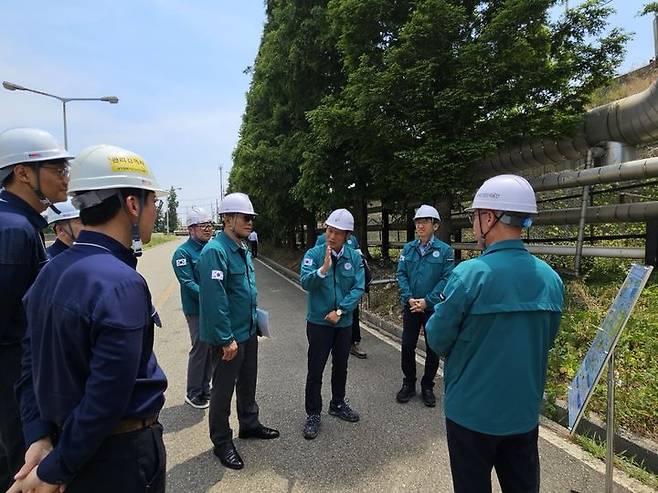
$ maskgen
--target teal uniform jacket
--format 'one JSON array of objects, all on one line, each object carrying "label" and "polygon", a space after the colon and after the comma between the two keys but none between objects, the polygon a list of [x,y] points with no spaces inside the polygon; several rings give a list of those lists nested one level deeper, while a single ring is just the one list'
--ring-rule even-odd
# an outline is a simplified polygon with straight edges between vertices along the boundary
[{"label": "teal uniform jacket", "polygon": [[239,343],[247,340],[257,332],[257,293],[254,268],[250,251],[236,243],[222,231],[204,246],[197,263],[196,270],[200,290],[199,297],[200,304],[199,335],[202,341],[215,346],[226,346],[234,340]]},{"label": "teal uniform jacket", "polygon": [[429,346],[439,355],[445,356],[444,374],[445,394],[444,401],[445,417],[475,432],[502,436],[529,432],[537,426],[546,377],[548,353],[556,337],[563,308],[563,284],[559,276],[546,263],[530,254],[520,239],[495,242],[477,258],[462,262],[455,268],[425,329]]},{"label": "teal uniform jacket", "polygon": [[195,267],[200,253],[204,246],[204,244],[197,241],[190,237],[187,241],[180,246],[174,253],[172,260],[172,266],[175,274],[180,284],[180,290],[183,313],[187,315],[199,315],[199,290],[198,279],[196,276]]},{"label": "teal uniform jacket", "polygon": [[[360,246],[357,237],[352,233],[350,233],[345,243],[345,245],[351,248],[360,252]],[[325,233],[322,233],[316,240],[315,246],[326,245],[326,238]]]},{"label": "teal uniform jacket", "polygon": [[454,268],[454,253],[451,247],[445,243],[433,237],[429,242],[424,255],[420,252],[420,240],[415,240],[405,244],[399,259],[397,270],[397,276],[402,306],[406,307],[410,298],[418,299],[424,298],[427,305],[426,311],[431,312],[435,304],[439,302],[439,296],[443,289]]},{"label": "teal uniform jacket", "polygon": [[324,278],[317,272],[323,264],[327,246],[319,245],[308,250],[305,254],[301,263],[300,279],[302,287],[308,291],[308,299],[307,320],[312,323],[322,325],[332,325],[324,319],[328,313],[339,308],[344,312],[336,326],[341,327],[347,327],[352,325],[352,314],[365,290],[365,276],[361,257],[353,248],[343,247],[341,258],[332,257],[332,264]]}]

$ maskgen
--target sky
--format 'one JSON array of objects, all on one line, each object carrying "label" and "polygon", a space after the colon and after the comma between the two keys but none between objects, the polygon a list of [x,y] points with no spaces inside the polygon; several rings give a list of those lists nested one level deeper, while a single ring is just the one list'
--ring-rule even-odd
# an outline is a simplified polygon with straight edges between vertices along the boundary
[{"label": "sky", "polygon": [[[93,101],[67,103],[69,150],[75,154],[88,145],[105,143],[121,146],[141,155],[153,170],[162,188],[176,187],[180,204],[179,211],[183,221],[186,209],[194,205],[210,206],[219,196],[219,166],[223,166],[225,185],[228,181],[232,152],[236,145],[250,79],[243,71],[254,64],[265,19],[264,0],[96,0],[92,2],[79,0],[2,0],[0,11],[0,79],[64,97],[90,97],[117,96],[120,104]],[[63,143],[62,107],[59,101],[31,93],[5,90],[0,87],[0,129],[23,126],[39,127],[49,131]],[[612,24],[636,33],[620,73],[645,65],[654,54],[651,18],[636,16],[644,0],[612,0],[611,4],[619,11],[611,19]],[[570,0],[570,7],[580,2]]]}]

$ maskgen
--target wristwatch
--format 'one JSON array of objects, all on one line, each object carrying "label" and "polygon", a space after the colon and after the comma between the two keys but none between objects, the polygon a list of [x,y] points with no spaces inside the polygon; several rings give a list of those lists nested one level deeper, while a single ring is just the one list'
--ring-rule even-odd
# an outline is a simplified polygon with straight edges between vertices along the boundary
[{"label": "wristwatch", "polygon": [[343,313],[342,309],[339,308],[335,310],[336,314],[340,317],[341,317]]}]

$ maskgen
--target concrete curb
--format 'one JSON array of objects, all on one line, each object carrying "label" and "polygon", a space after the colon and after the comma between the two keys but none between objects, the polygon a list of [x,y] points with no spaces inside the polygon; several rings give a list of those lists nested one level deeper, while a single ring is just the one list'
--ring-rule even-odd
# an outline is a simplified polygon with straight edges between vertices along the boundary
[{"label": "concrete curb", "polygon": [[[633,458],[645,468],[653,473],[658,475],[658,444],[652,441],[620,428],[615,435],[614,446],[615,452]],[[361,309],[360,315],[363,320],[373,327],[399,342],[401,341],[402,328],[365,309]],[[577,430],[578,434],[596,438],[600,442],[605,442],[606,434],[605,424],[591,412],[587,418],[582,418]],[[299,274],[281,265],[266,257],[259,255],[258,259],[295,283],[299,283]],[[562,434],[569,435],[566,426],[568,419],[568,412],[564,401],[556,401],[556,416],[550,419],[562,427]],[[423,339],[419,339],[419,346],[424,352],[426,349]]]}]

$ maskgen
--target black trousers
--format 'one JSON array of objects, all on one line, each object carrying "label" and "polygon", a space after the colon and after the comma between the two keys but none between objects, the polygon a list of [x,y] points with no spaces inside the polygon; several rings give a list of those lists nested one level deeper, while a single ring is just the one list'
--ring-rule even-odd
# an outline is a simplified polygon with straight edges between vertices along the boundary
[{"label": "black trousers", "polygon": [[487,435],[470,430],[446,418],[447,438],[454,489],[455,493],[491,493],[491,469],[495,468],[503,493],[538,493],[540,484],[540,470],[538,448],[538,427],[526,433],[506,436]]},{"label": "black trousers", "polygon": [[359,308],[358,304],[353,312],[352,328],[351,341],[353,343],[360,343],[361,339],[360,325],[359,320]]},{"label": "black trousers", "polygon": [[[426,323],[432,314],[431,312],[416,313],[412,313],[409,308],[405,306],[403,310],[403,326],[401,356],[401,366],[404,377],[404,383],[415,387],[416,379],[416,369],[415,352],[419,337],[421,327],[424,327]],[[421,388],[434,388],[434,380],[438,370],[439,364],[439,357],[430,349],[425,336],[426,348],[426,357],[424,374],[421,381]]]},{"label": "black trousers", "polygon": [[351,337],[351,327],[338,327],[326,325],[320,325],[307,322],[307,338],[309,343],[308,354],[308,369],[305,392],[305,408],[308,415],[322,413],[322,397],[321,393],[323,372],[330,353],[332,354],[332,375],[331,379],[332,395],[332,402],[337,403],[344,401],[347,376],[347,370]]},{"label": "black trousers", "polygon": [[25,450],[18,403],[14,391],[14,386],[20,375],[21,347],[19,343],[12,345],[0,346],[0,491],[5,492],[13,482],[13,476],[24,463]]},{"label": "black trousers", "polygon": [[232,429],[228,425],[234,388],[237,394],[237,410],[240,429],[252,429],[260,426],[259,417],[259,409],[255,398],[257,378],[258,338],[254,335],[247,340],[238,344],[238,350],[236,356],[230,361],[221,360],[222,352],[221,347],[212,347],[213,374],[209,414],[209,421],[210,437],[213,444],[218,446],[232,440]]},{"label": "black trousers", "polygon": [[161,424],[157,423],[140,430],[122,434],[112,435],[105,440],[97,452],[72,481],[68,483],[66,489],[66,493],[119,493],[164,493],[166,482],[166,453],[162,436],[163,430]]},{"label": "black trousers", "polygon": [[252,256],[253,258],[257,258],[258,250],[258,241],[251,241],[250,239],[249,244],[250,242]]}]

